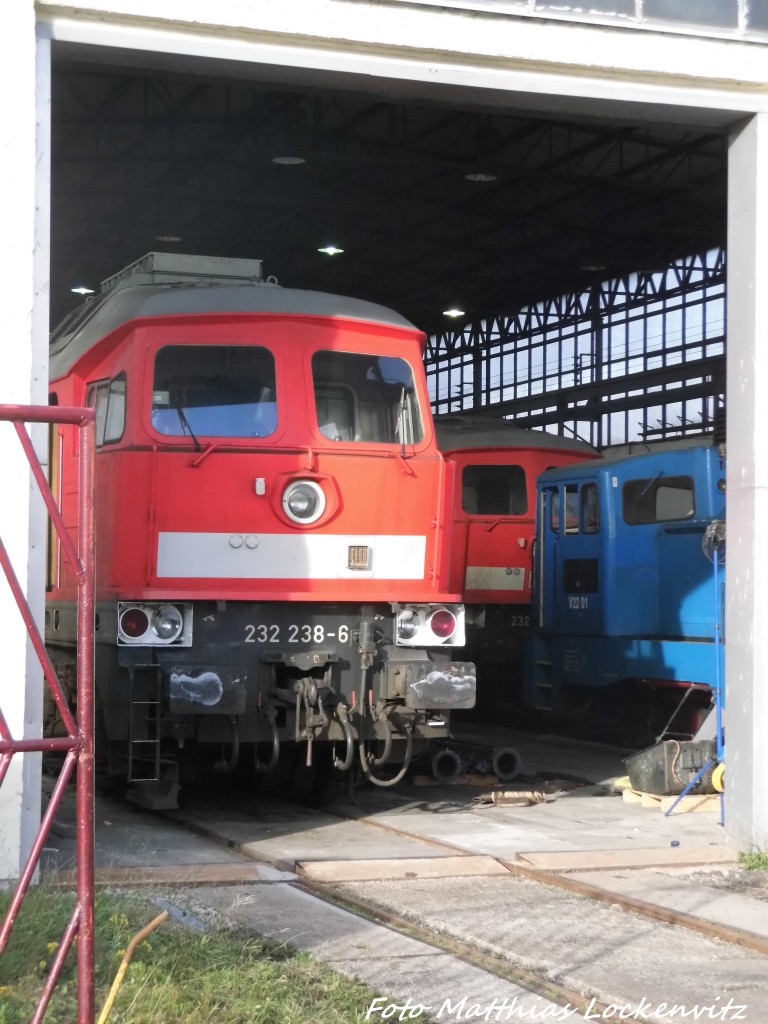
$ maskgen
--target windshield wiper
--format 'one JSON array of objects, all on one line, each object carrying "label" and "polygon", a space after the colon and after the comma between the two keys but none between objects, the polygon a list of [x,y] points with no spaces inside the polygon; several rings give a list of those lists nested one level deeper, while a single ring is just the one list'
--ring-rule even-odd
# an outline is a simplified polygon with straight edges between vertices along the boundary
[{"label": "windshield wiper", "polygon": [[401,447],[401,458],[406,459],[406,443],[413,444],[413,433],[410,415],[410,411],[407,405],[407,401],[409,397],[406,387],[402,386],[398,405],[397,414],[396,439],[400,441]]},{"label": "windshield wiper", "polygon": [[187,433],[192,440],[196,451],[203,452],[203,447],[193,431],[190,424],[184,409],[179,402],[174,402],[172,407],[176,410],[183,432]]}]

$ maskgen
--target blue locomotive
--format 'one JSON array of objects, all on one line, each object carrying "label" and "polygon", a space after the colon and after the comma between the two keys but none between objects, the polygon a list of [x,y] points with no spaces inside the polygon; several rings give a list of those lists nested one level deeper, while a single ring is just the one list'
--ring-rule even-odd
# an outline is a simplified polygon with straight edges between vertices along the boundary
[{"label": "blue locomotive", "polygon": [[580,720],[591,735],[605,735],[631,746],[640,746],[665,736],[691,738],[712,705],[712,695],[723,679],[722,579],[717,566],[724,556],[725,466],[721,450],[703,446],[582,462],[543,472],[537,482],[537,524],[533,577],[533,632],[524,682],[524,705],[577,724]]}]

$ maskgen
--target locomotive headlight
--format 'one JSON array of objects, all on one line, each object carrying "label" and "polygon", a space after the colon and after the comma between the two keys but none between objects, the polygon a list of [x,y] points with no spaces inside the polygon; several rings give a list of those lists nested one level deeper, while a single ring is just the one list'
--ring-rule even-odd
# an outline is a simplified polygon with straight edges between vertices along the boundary
[{"label": "locomotive headlight", "polygon": [[172,646],[177,647],[191,647],[193,639],[193,606],[187,603],[171,604],[155,602],[117,602],[117,642],[119,646],[148,647]]},{"label": "locomotive headlight", "polygon": [[397,635],[400,640],[409,640],[413,638],[419,630],[420,624],[420,619],[418,615],[415,611],[409,609],[405,609],[398,613],[397,622]]},{"label": "locomotive headlight", "polygon": [[183,618],[178,609],[172,605],[161,605],[154,613],[151,620],[151,629],[157,637],[166,642],[171,642],[179,636],[183,628]]},{"label": "locomotive headlight", "polygon": [[320,485],[314,481],[306,480],[298,480],[288,485],[282,497],[282,504],[283,510],[288,518],[301,525],[308,525],[317,521],[322,515],[326,507],[326,500],[325,495]]},{"label": "locomotive headlight", "polygon": [[466,619],[464,606],[460,604],[441,605],[437,604],[420,604],[399,606],[395,604],[393,610],[395,614],[394,631],[395,642],[397,646],[416,648],[447,647],[462,646],[466,641],[465,623]]}]

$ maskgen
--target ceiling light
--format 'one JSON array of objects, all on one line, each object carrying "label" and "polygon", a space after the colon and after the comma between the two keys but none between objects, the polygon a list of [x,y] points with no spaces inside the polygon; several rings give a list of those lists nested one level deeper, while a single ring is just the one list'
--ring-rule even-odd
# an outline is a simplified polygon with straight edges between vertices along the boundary
[{"label": "ceiling light", "polygon": [[155,236],[155,241],[166,242],[177,242],[181,241],[181,236],[174,235],[168,234],[163,234]]},{"label": "ceiling light", "polygon": [[342,248],[337,247],[333,245],[329,245],[318,249],[317,251],[331,256],[345,252]]},{"label": "ceiling light", "polygon": [[272,158],[272,162],[279,165],[288,166],[300,165],[306,162],[305,158],[297,156],[277,156]]},{"label": "ceiling light", "polygon": [[76,294],[83,295],[87,295],[94,294],[94,290],[82,285],[71,288],[71,292]]},{"label": "ceiling light", "polygon": [[488,183],[497,180],[497,175],[489,172],[476,171],[465,174],[465,179],[472,182]]},{"label": "ceiling light", "polygon": [[459,317],[465,315],[465,311],[457,308],[450,308],[450,309],[443,311],[443,315],[454,318]]}]

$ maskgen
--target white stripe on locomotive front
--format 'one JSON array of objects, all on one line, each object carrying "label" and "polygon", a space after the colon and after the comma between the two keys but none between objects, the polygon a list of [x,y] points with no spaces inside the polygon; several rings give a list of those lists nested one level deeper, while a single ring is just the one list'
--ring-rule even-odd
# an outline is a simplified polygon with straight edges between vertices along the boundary
[{"label": "white stripe on locomotive front", "polygon": [[[380,535],[364,537],[341,535],[322,535],[244,534],[189,532],[160,532],[158,540],[157,577],[187,578],[270,579],[345,579],[422,580],[425,572],[426,536]],[[350,546],[366,546],[370,549],[368,570],[348,568]]]},{"label": "white stripe on locomotive front", "polygon": [[497,590],[518,591],[524,589],[525,581],[525,570],[518,567],[467,566],[465,580],[465,588],[469,590]]}]

